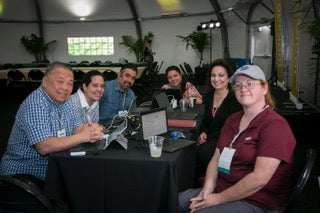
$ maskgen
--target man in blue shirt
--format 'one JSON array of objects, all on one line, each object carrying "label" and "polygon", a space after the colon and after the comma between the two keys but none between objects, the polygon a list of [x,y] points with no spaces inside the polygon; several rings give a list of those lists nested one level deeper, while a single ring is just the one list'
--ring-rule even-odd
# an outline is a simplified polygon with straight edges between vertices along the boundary
[{"label": "man in blue shirt", "polygon": [[73,72],[70,66],[66,64],[58,62],[54,62],[53,64],[49,65],[42,80],[41,86],[30,94],[23,102],[18,110],[8,143],[6,152],[4,154],[0,166],[0,173],[3,175],[11,175],[24,174],[34,176],[40,180],[44,180],[47,172],[48,154],[69,149],[79,144],[86,142],[95,142],[103,137],[102,127],[95,123],[88,123],[82,126],[74,108],[72,102],[68,99],[72,92],[74,79]]},{"label": "man in blue shirt", "polygon": [[131,88],[136,80],[138,70],[134,64],[129,63],[123,66],[118,74],[118,78],[114,80],[105,82],[105,88],[103,97],[100,100],[99,113],[100,121],[112,120],[118,114],[123,112],[129,108],[131,102],[135,95]]}]

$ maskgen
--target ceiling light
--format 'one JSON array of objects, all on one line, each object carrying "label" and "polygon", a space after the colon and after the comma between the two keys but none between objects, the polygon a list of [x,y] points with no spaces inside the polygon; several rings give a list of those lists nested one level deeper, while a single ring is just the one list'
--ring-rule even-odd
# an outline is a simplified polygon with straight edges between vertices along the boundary
[{"label": "ceiling light", "polygon": [[211,20],[207,22],[201,22],[197,27],[197,29],[198,31],[208,29],[220,28],[221,26],[221,22],[219,21],[213,20]]},{"label": "ceiling light", "polygon": [[219,28],[221,26],[221,22],[217,21],[215,24],[215,27]]}]

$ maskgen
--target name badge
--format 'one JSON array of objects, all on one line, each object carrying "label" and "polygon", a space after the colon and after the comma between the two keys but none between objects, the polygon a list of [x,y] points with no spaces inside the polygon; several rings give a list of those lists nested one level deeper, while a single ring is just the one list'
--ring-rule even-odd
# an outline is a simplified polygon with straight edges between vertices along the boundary
[{"label": "name badge", "polygon": [[65,129],[61,129],[57,131],[58,138],[59,137],[65,137],[66,135],[66,130]]},{"label": "name badge", "polygon": [[119,111],[118,114],[120,117],[125,116],[129,113],[128,112],[127,110],[122,110],[124,111]]},{"label": "name badge", "polygon": [[225,147],[222,152],[219,159],[218,167],[218,171],[228,174],[230,174],[230,168],[233,156],[236,150],[232,148],[226,147]]}]

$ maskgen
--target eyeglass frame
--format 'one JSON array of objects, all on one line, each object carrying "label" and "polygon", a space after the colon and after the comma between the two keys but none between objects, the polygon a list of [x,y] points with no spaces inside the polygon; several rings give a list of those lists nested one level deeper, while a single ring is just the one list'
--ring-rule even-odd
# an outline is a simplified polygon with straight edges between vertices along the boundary
[{"label": "eyeglass frame", "polygon": [[236,81],[233,83],[232,84],[232,88],[237,91],[239,91],[244,87],[249,90],[250,90],[254,89],[256,85],[262,85],[265,83],[260,80],[256,81],[258,80],[250,80],[243,83],[237,82]]}]

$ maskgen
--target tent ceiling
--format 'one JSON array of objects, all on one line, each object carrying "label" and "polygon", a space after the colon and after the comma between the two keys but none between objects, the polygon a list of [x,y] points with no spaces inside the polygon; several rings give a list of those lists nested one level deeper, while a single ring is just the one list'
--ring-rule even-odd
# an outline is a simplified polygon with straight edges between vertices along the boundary
[{"label": "tent ceiling", "polygon": [[[167,6],[160,5],[161,0],[126,0],[128,1],[120,0],[67,0],[0,0],[0,22],[34,22],[38,20],[35,2],[39,2],[39,6],[42,20],[44,22],[67,22],[80,21],[79,18],[83,16],[86,17],[87,21],[109,21],[130,20],[135,19],[129,7],[129,1],[133,2],[139,20],[143,21],[144,20],[158,18],[167,18],[161,15],[174,13],[178,13],[182,16],[191,16],[205,14],[211,14],[215,13],[211,2],[216,1],[220,7],[220,12],[230,12],[230,7],[241,14],[241,10],[245,10],[248,11],[249,7],[252,3],[258,1],[248,0],[196,0],[178,0],[164,1],[167,2],[173,2]],[[84,14],[79,14],[80,10]],[[175,7],[170,7],[171,4]]]}]

